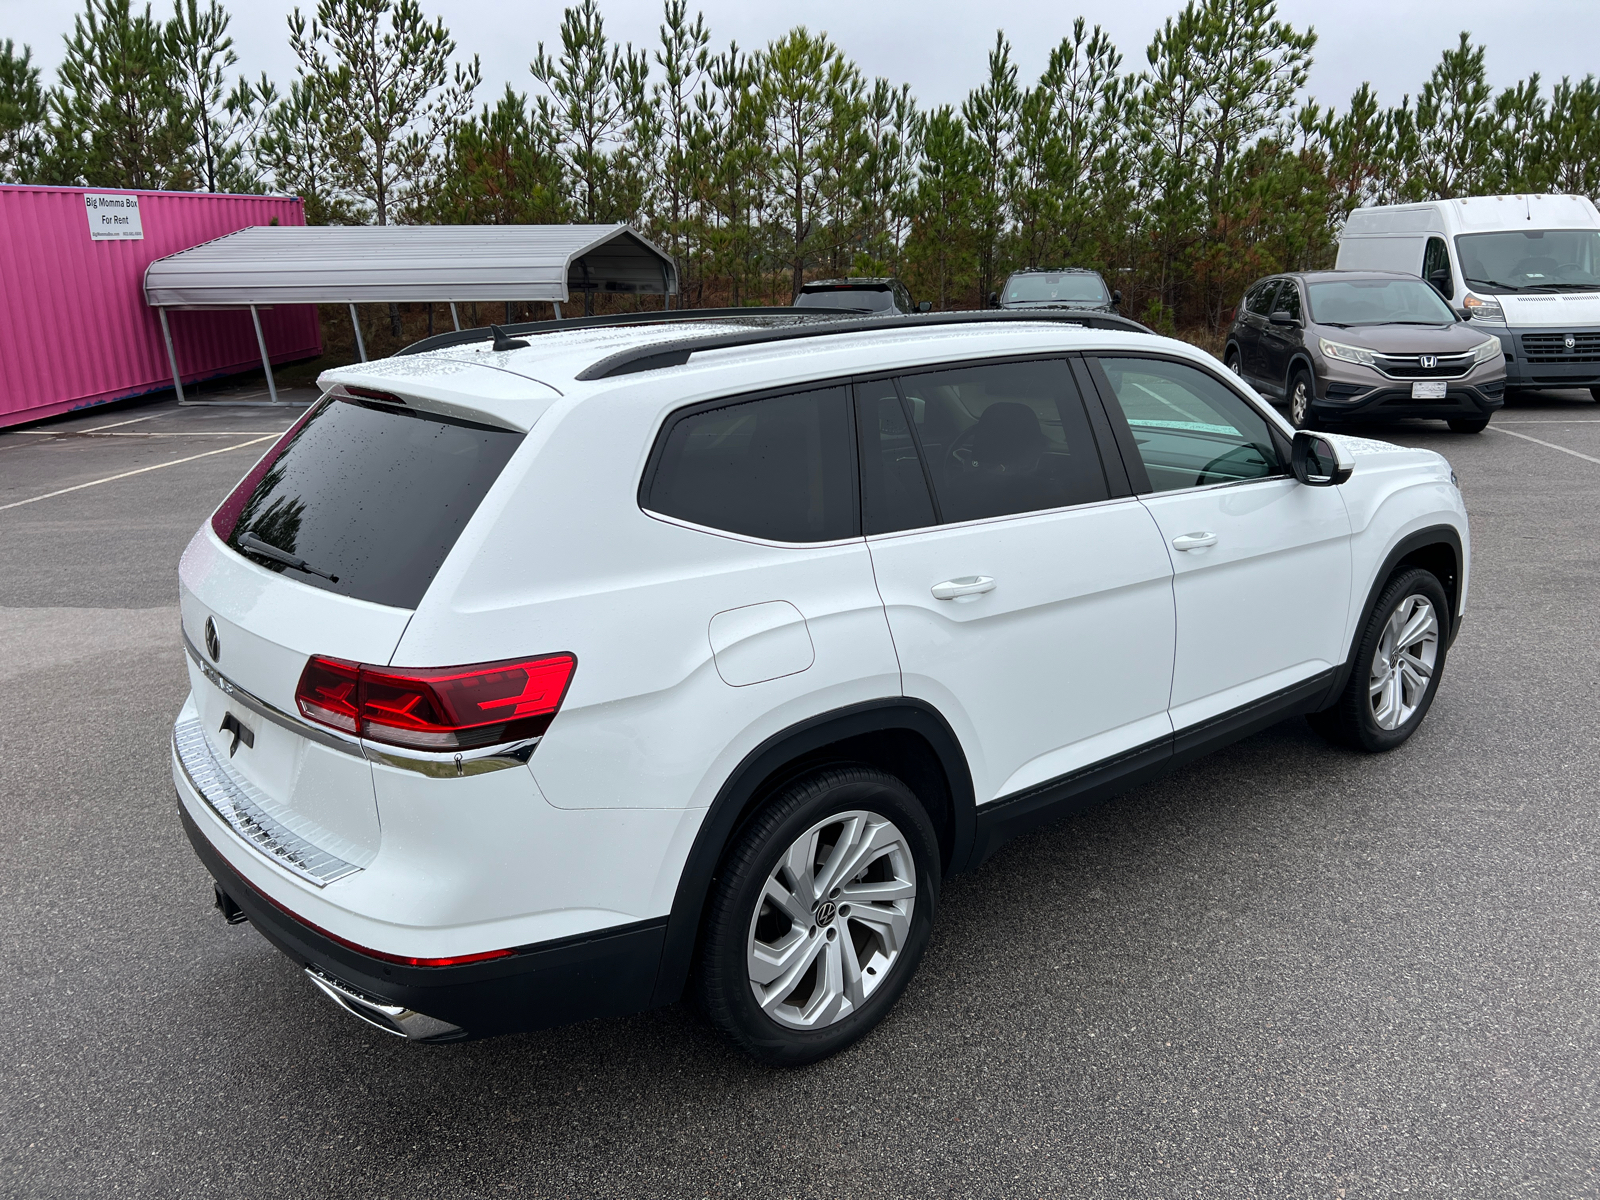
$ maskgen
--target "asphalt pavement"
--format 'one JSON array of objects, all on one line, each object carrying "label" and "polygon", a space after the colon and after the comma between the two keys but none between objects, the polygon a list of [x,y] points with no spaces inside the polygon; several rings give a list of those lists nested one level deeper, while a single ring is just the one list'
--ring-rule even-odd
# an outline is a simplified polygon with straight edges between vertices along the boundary
[{"label": "asphalt pavement", "polygon": [[531,1035],[434,1048],[402,1044],[339,1013],[249,926],[226,927],[177,821],[166,747],[187,686],[178,637],[175,562],[192,532],[292,414],[267,409],[179,409],[167,402],[99,411],[0,435],[0,1193],[20,1196],[352,1197],[1587,1197],[1600,1196],[1600,762],[1595,732],[1600,646],[1600,408],[1582,392],[1518,404],[1477,437],[1418,422],[1360,432],[1445,452],[1457,469],[1474,524],[1470,608],[1430,717],[1401,751],[1375,758],[1326,747],[1301,720],[1289,721],[1105,806],[1013,843],[975,873],[950,881],[922,970],[889,1020],[850,1052],[800,1071],[764,1069],[725,1048],[689,1006]]}]

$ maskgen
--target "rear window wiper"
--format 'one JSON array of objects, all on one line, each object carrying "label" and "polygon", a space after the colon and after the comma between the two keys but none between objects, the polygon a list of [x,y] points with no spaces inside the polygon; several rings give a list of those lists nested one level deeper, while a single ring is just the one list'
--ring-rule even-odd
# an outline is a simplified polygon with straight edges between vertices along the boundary
[{"label": "rear window wiper", "polygon": [[306,560],[283,550],[263,540],[252,532],[245,532],[237,539],[240,547],[245,551],[303,572],[325,578],[335,583],[339,581],[337,576],[312,566]]}]

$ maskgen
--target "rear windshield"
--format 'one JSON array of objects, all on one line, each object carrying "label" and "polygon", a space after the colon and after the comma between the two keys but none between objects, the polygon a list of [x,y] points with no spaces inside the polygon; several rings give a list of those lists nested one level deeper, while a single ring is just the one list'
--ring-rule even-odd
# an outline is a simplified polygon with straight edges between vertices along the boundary
[{"label": "rear windshield", "polygon": [[[252,561],[302,583],[366,601],[415,609],[462,529],[523,438],[521,433],[391,406],[334,398],[314,409],[240,484],[213,516],[213,528],[220,538]],[[306,564],[299,568],[251,546],[253,538]]]}]

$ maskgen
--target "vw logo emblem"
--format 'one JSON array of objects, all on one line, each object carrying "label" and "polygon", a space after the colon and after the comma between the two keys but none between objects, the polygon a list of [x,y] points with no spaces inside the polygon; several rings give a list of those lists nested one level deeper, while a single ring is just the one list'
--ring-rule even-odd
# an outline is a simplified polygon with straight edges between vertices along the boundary
[{"label": "vw logo emblem", "polygon": [[1422,355],[1420,358],[1420,364],[1422,368],[1431,370],[1436,368],[1437,364],[1437,356],[1433,355]]},{"label": "vw logo emblem", "polygon": [[818,907],[815,915],[818,926],[826,926],[834,920],[837,911],[835,903],[831,900],[825,900]]},{"label": "vw logo emblem", "polygon": [[218,661],[220,657],[220,639],[213,619],[208,617],[205,623],[203,633],[206,651],[214,662]]},{"label": "vw logo emblem", "polygon": [[1576,340],[1574,336],[1569,334],[1564,339],[1564,345],[1568,350],[1575,348]]}]

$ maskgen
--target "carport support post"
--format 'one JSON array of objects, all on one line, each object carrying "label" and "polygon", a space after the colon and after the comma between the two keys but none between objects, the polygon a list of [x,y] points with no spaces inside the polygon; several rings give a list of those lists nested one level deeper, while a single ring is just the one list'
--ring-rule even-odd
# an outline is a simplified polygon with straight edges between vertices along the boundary
[{"label": "carport support post", "polygon": [[177,363],[167,315],[166,307],[158,307],[158,314],[163,334],[170,367],[173,375],[175,390],[178,402],[182,405],[186,402]]},{"label": "carport support post", "polygon": [[360,327],[356,304],[350,303],[349,309],[354,331],[355,338],[360,360],[364,362],[368,360]]},{"label": "carport support post", "polygon": [[456,331],[460,331],[460,324],[456,304],[455,302],[450,302],[450,310],[454,327]]},{"label": "carport support post", "polygon": [[271,403],[277,404],[278,400],[272,368],[257,309],[255,305],[251,305],[250,310],[263,363]]}]

